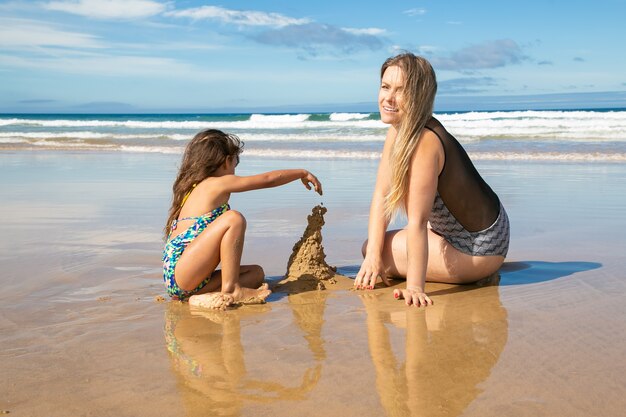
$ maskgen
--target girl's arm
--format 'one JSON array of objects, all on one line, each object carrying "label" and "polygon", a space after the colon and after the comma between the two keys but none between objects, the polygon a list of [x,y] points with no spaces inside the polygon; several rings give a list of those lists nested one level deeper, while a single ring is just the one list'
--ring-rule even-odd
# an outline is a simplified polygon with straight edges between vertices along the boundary
[{"label": "girl's arm", "polygon": [[424,129],[412,158],[409,170],[409,189],[406,201],[406,209],[408,218],[406,247],[407,251],[407,293],[404,298],[408,304],[423,305],[432,303],[424,292],[429,250],[428,245],[428,233],[427,224],[432,209],[432,205],[437,191],[438,177],[443,165],[443,150],[437,137],[429,131]]},{"label": "girl's arm", "polygon": [[266,188],[281,186],[296,180],[300,179],[306,188],[310,190],[312,185],[315,190],[318,194],[322,195],[322,186],[318,179],[313,174],[306,170],[302,169],[287,169],[285,170],[277,170],[250,176],[225,175],[220,178],[220,182],[225,192],[241,192]]},{"label": "girl's arm", "polygon": [[354,286],[358,288],[364,287],[365,288],[374,286],[379,275],[385,284],[389,286],[389,282],[384,272],[384,266],[382,260],[382,255],[388,222],[384,214],[384,205],[385,197],[390,188],[390,182],[391,172],[389,163],[389,159],[393,145],[397,132],[392,126],[388,131],[379,165],[375,187],[370,208],[368,231],[368,238],[365,257],[360,269],[355,279]]}]

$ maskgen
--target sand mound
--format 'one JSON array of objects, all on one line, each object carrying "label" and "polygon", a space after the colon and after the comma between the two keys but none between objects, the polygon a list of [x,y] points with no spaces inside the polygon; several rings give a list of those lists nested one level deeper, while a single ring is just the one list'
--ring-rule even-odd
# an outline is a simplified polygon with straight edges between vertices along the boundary
[{"label": "sand mound", "polygon": [[326,256],[322,244],[322,227],[325,223],[324,216],[328,209],[319,204],[312,209],[312,214],[307,217],[308,224],[300,240],[295,244],[287,266],[287,272],[283,280],[278,284],[277,289],[289,292],[298,292],[314,290],[325,290],[327,284],[336,284],[338,279],[350,279],[336,273],[336,268],[328,265],[325,260]]}]

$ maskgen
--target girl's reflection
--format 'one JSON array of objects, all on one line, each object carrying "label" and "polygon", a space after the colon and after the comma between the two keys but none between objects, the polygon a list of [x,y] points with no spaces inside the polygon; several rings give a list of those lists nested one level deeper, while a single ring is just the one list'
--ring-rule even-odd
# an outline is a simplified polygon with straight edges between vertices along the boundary
[{"label": "girl's reflection", "polygon": [[250,308],[225,312],[198,310],[191,309],[186,305],[179,303],[168,303],[165,318],[165,339],[175,373],[179,381],[182,402],[189,415],[202,415],[233,416],[240,415],[242,407],[248,402],[268,402],[280,400],[302,400],[315,387],[321,376],[321,363],[326,356],[321,335],[325,305],[326,293],[311,292],[307,293],[289,295],[289,303],[296,323],[302,332],[315,362],[305,370],[299,386],[287,387],[280,383],[267,380],[258,380],[247,377],[244,349],[241,339],[241,320],[258,315],[270,310],[270,306],[255,306],[252,312]]},{"label": "girl's reflection", "polygon": [[[375,367],[377,388],[383,406],[389,416],[457,416],[481,393],[479,384],[488,377],[506,343],[508,330],[507,314],[500,301],[497,286],[469,287],[462,286],[433,292],[432,295],[447,293],[445,297],[437,297],[436,304],[423,309],[405,307],[403,303],[385,304],[376,295],[362,296],[367,313],[368,338],[371,356]],[[404,362],[395,355],[389,331],[395,327],[405,329],[406,336]]]}]

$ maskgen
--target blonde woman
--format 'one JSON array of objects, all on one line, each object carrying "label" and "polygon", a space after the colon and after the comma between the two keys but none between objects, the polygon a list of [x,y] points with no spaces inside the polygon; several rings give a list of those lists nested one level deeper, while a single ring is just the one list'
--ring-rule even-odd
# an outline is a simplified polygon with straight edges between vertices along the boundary
[{"label": "blonde woman", "polygon": [[[494,273],[500,268],[508,251],[510,231],[508,217],[498,197],[481,177],[460,144],[432,115],[437,85],[434,71],[427,59],[407,53],[387,59],[381,69],[381,82],[378,101],[381,120],[390,126],[385,142],[370,210],[368,238],[363,246],[364,260],[354,282],[356,289],[372,289],[380,278],[388,286],[390,277],[406,279],[406,288],[394,290],[394,297],[405,300],[406,305],[425,306],[433,303],[425,291],[425,281],[453,283],[471,283]],[[388,223],[399,210],[405,212],[408,222],[404,229],[387,231]]]}]

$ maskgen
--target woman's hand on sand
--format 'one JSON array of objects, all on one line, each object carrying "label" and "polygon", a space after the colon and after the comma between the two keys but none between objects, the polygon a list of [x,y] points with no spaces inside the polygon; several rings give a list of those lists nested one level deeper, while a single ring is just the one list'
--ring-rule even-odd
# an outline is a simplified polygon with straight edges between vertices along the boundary
[{"label": "woman's hand on sand", "polygon": [[407,306],[413,305],[417,307],[431,305],[433,305],[433,301],[429,297],[421,288],[417,287],[408,287],[405,289],[395,289],[393,293],[396,299],[404,299]]},{"label": "woman's hand on sand", "polygon": [[385,285],[389,286],[390,282],[384,273],[384,267],[381,258],[371,258],[366,256],[355,279],[354,286],[357,289],[373,289],[379,277]]},{"label": "woman's hand on sand", "polygon": [[314,189],[319,195],[323,194],[322,190],[322,186],[320,182],[315,175],[314,175],[308,171],[304,170],[305,174],[301,179],[302,182],[307,189],[311,190],[311,185],[312,183]]}]

